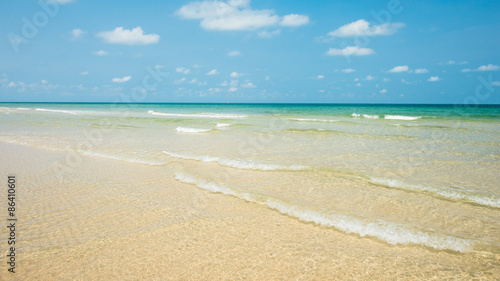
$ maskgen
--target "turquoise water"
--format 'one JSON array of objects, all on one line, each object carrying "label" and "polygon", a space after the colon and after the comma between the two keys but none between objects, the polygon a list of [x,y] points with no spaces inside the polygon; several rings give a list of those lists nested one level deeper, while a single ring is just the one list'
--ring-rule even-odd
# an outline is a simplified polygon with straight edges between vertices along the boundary
[{"label": "turquoise water", "polygon": [[153,165],[176,171],[176,179],[206,190],[254,202],[303,221],[361,236],[368,236],[389,244],[424,247],[461,252],[478,250],[499,253],[500,245],[500,135],[500,106],[463,107],[428,105],[336,105],[274,104],[38,104],[2,103],[0,107],[0,141],[66,152],[68,156],[64,165],[77,169],[82,156],[103,157],[140,165]]}]

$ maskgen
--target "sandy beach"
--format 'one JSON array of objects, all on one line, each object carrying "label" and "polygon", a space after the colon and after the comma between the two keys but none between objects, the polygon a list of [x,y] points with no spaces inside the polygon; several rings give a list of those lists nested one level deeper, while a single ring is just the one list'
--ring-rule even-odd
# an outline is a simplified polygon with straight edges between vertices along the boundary
[{"label": "sandy beach", "polygon": [[[65,171],[63,180],[59,181],[53,164],[65,160],[65,153],[38,149],[19,145],[0,143],[2,179],[9,174],[15,174],[18,185],[18,240],[15,279],[6,274],[6,262],[1,262],[2,280],[180,280],[220,279],[277,280],[409,280],[447,278],[460,280],[481,279],[494,279],[500,275],[500,256],[485,252],[458,253],[450,251],[437,251],[429,248],[392,246],[375,239],[346,234],[336,230],[305,223],[260,205],[225,195],[212,193],[175,180],[173,166],[150,166],[94,157],[82,156],[82,163],[72,171]],[[1,231],[1,241],[6,241],[7,231]],[[6,256],[7,250],[2,246],[2,256]],[[7,208],[4,199],[0,208]]]}]

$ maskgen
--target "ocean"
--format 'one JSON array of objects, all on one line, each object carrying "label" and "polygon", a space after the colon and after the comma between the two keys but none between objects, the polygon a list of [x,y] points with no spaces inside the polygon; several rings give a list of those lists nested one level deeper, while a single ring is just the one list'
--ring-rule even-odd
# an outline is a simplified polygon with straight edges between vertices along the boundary
[{"label": "ocean", "polygon": [[64,161],[60,163],[60,180],[64,181],[64,169],[78,169],[84,156],[107,158],[145,166],[153,166],[175,172],[175,179],[212,193],[237,198],[242,203],[253,202],[255,208],[268,208],[297,220],[350,235],[372,238],[389,246],[414,247],[460,253],[479,251],[500,255],[500,106],[401,105],[329,104],[97,104],[65,103],[1,103],[0,108],[0,141],[67,153]]}]

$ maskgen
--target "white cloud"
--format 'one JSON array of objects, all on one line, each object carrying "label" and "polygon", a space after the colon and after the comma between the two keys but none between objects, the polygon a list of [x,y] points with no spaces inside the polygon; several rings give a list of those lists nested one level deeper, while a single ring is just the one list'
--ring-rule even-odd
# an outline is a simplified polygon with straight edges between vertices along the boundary
[{"label": "white cloud", "polygon": [[145,45],[157,43],[161,37],[157,34],[145,34],[140,26],[137,27],[130,30],[119,26],[112,31],[107,31],[98,33],[96,37],[100,37],[108,43],[118,44],[135,45]]},{"label": "white cloud", "polygon": [[462,69],[461,72],[465,72],[480,71],[495,71],[500,70],[500,66],[491,64],[487,64],[489,65],[483,65],[479,67],[476,69]]},{"label": "white cloud", "polygon": [[232,88],[228,89],[228,92],[234,92],[238,90],[238,88],[234,87],[230,87]]},{"label": "white cloud", "polygon": [[428,73],[428,69],[424,68],[419,68],[421,69],[415,69],[415,74],[423,74]]},{"label": "white cloud", "polygon": [[177,67],[176,70],[176,72],[184,74],[189,74],[190,72],[190,70],[184,67]]},{"label": "white cloud", "polygon": [[15,87],[18,85],[14,82],[12,81],[5,87]]},{"label": "white cloud", "polygon": [[235,78],[242,76],[243,75],[236,72],[232,72],[230,75],[230,77]]},{"label": "white cloud", "polygon": [[326,77],[323,75],[319,75],[315,78],[319,80],[321,79],[324,79]]},{"label": "white cloud", "polygon": [[500,66],[491,64],[487,64],[489,65],[483,65],[478,68],[477,71],[496,71],[500,69]]},{"label": "white cloud", "polygon": [[81,29],[73,29],[70,33],[72,36],[72,40],[78,39],[79,38],[85,34],[86,32]]},{"label": "white cloud", "polygon": [[181,77],[183,78],[174,81],[174,83],[179,84],[184,83],[182,82],[186,81],[186,78],[185,77]]},{"label": "white cloud", "polygon": [[372,49],[368,48],[361,48],[357,46],[349,46],[343,49],[337,49],[331,48],[328,50],[326,54],[332,56],[342,55],[345,56],[351,56],[349,55],[358,56],[371,55],[375,53]]},{"label": "white cloud", "polygon": [[402,23],[386,23],[379,25],[374,25],[370,26],[370,23],[363,19],[345,25],[335,30],[328,33],[329,36],[340,37],[370,36],[389,35],[393,34],[400,28],[405,25]]},{"label": "white cloud", "polygon": [[92,53],[95,55],[102,56],[108,55],[109,53],[109,52],[102,50],[100,50]]},{"label": "white cloud", "polygon": [[351,73],[356,71],[357,70],[350,68],[346,68],[348,69],[342,69],[341,71],[344,73]]},{"label": "white cloud", "polygon": [[456,61],[452,60],[450,60],[445,64],[452,65],[456,64]]},{"label": "white cloud", "polygon": [[369,76],[366,76],[365,80],[369,80],[368,81],[376,79],[371,75],[367,75]]},{"label": "white cloud", "polygon": [[436,82],[442,80],[437,76],[432,76],[426,81],[432,82]]},{"label": "white cloud", "polygon": [[129,81],[132,77],[130,76],[125,76],[121,78],[113,78],[112,81],[113,82],[117,83],[121,83]]},{"label": "white cloud", "polygon": [[273,10],[253,10],[249,8],[249,0],[244,0],[242,1],[230,1],[226,2],[220,1],[212,1],[192,2],[180,8],[176,13],[186,19],[197,19],[201,20],[201,27],[208,30],[252,30],[268,26],[276,25],[279,21],[279,16],[275,15]]},{"label": "white cloud", "polygon": [[383,89],[379,92],[383,94],[387,93],[387,90],[386,89]]},{"label": "white cloud", "polygon": [[89,74],[89,72],[87,71],[84,71],[80,72],[80,75],[84,75],[84,76]]},{"label": "white cloud", "polygon": [[469,63],[467,61],[463,61],[458,64],[464,65]]},{"label": "white cloud", "polygon": [[358,83],[354,86],[361,87],[363,85],[360,83]]},{"label": "white cloud", "polygon": [[42,85],[43,84],[47,84],[48,82],[47,81],[43,79],[44,80],[41,80]]},{"label": "white cloud", "polygon": [[359,78],[355,78],[354,81],[357,81],[355,82],[359,81]]},{"label": "white cloud", "polygon": [[307,23],[309,20],[307,16],[297,15],[293,14],[285,16],[282,18],[274,13],[274,11],[269,9],[255,10],[250,8],[250,0],[231,0],[227,1],[210,1],[192,2],[182,7],[175,13],[185,19],[195,19],[200,20],[200,26],[207,30],[216,30],[220,31],[235,30],[254,30],[265,27],[274,26],[278,24],[285,26],[298,26]]},{"label": "white cloud", "polygon": [[392,73],[407,72],[409,69],[410,68],[406,65],[402,66],[397,66],[395,67],[390,70],[388,71]]},{"label": "white cloud", "polygon": [[156,69],[163,69],[166,67],[164,65],[160,65],[158,64],[153,67]]},{"label": "white cloud", "polygon": [[494,86],[500,86],[500,81],[493,81],[492,84]]},{"label": "white cloud", "polygon": [[216,75],[220,73],[215,69],[212,70],[205,74],[208,75]]},{"label": "white cloud", "polygon": [[232,51],[228,52],[228,53],[227,55],[232,57],[236,56],[240,56],[241,54],[241,52],[236,50]]},{"label": "white cloud", "polygon": [[275,30],[273,31],[269,31],[271,32],[265,31],[260,31],[258,34],[259,37],[262,38],[271,38],[280,34],[280,30]]},{"label": "white cloud", "polygon": [[253,83],[249,82],[243,85],[242,86],[242,87],[247,88],[256,88],[256,87]]},{"label": "white cloud", "polygon": [[387,78],[383,78],[383,81],[386,82],[390,81],[391,80]]},{"label": "white cloud", "polygon": [[292,14],[288,14],[290,15],[285,15],[282,19],[280,23],[280,25],[284,26],[288,26],[293,27],[304,25],[309,23],[309,17],[304,15]]}]

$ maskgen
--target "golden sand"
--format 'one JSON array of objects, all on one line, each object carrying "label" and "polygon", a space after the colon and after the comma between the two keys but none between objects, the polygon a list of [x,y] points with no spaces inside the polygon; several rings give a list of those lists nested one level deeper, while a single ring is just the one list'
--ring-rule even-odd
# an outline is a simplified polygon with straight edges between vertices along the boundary
[{"label": "golden sand", "polygon": [[[337,230],[304,223],[258,204],[220,194],[215,194],[175,180],[176,165],[151,166],[93,157],[83,157],[80,164],[64,172],[62,181],[54,167],[54,163],[64,163],[67,153],[42,150],[24,146],[1,143],[0,150],[2,157],[0,163],[1,180],[7,181],[7,175],[15,175],[17,180],[17,211],[16,274],[7,272],[7,230],[3,226],[0,235],[0,280],[223,280],[227,279],[270,280],[409,280],[435,279],[478,280],[500,278],[500,256],[481,252],[461,253],[434,250],[417,246],[393,246],[375,239],[346,234]],[[6,222],[7,192],[0,192],[0,217]]]}]

